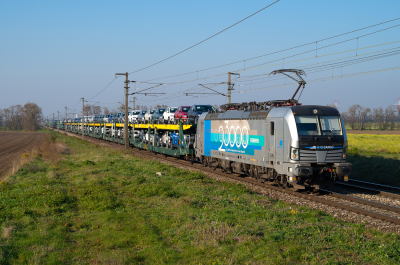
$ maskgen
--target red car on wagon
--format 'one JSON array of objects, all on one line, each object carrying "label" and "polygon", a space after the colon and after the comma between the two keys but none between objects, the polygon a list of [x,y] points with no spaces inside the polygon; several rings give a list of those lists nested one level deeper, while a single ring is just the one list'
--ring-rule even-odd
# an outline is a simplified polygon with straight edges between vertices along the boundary
[{"label": "red car on wagon", "polygon": [[187,112],[190,110],[191,106],[180,106],[176,111],[174,115],[174,119],[175,121],[179,121],[181,118],[183,121],[187,121]]}]

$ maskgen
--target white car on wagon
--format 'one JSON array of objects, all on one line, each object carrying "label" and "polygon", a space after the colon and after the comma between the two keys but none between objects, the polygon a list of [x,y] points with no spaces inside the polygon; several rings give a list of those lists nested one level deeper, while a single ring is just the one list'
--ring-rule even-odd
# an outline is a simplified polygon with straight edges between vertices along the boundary
[{"label": "white car on wagon", "polygon": [[164,121],[167,123],[173,123],[174,119],[174,114],[176,111],[178,107],[169,107],[164,111],[163,115]]}]

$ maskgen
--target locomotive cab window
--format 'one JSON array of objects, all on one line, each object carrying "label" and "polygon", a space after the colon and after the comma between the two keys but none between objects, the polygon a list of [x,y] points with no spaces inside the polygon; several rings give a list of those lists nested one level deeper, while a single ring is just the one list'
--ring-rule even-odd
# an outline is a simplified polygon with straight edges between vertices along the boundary
[{"label": "locomotive cab window", "polygon": [[275,128],[274,123],[275,122],[271,122],[270,130],[270,134],[273,135],[274,135]]},{"label": "locomotive cab window", "polygon": [[297,116],[295,117],[298,131],[299,136],[310,135],[321,135],[319,126],[318,117],[319,116]]},{"label": "locomotive cab window", "polygon": [[329,135],[342,135],[342,131],[341,124],[339,116],[319,116],[317,115],[313,116],[309,115],[305,116],[298,115],[300,116],[295,116],[296,123],[299,136],[305,136],[312,135],[310,136]]},{"label": "locomotive cab window", "polygon": [[339,116],[320,116],[321,130],[323,135],[342,135],[342,130]]}]

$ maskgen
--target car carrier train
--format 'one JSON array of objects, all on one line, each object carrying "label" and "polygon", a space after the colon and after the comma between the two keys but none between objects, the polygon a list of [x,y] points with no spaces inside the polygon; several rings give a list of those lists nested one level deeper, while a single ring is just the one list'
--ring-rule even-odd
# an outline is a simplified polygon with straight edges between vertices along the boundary
[{"label": "car carrier train", "polygon": [[[274,73],[295,72],[300,79],[298,89],[291,99],[223,105],[220,111],[206,112],[200,115],[194,124],[187,120],[172,124],[134,123],[128,123],[129,141],[130,146],[201,163],[206,167],[219,168],[228,173],[237,173],[250,176],[261,182],[272,181],[282,187],[291,187],[295,189],[311,188],[316,190],[331,186],[336,180],[347,181],[351,170],[351,164],[346,162],[347,138],[344,123],[337,109],[328,106],[308,105],[302,105],[294,98],[300,87],[305,85],[304,80],[300,77],[302,70],[276,70]],[[110,141],[124,143],[125,124],[121,123],[110,123],[102,122],[84,123],[82,129],[82,123],[65,122],[60,126],[68,131],[81,134],[83,129],[85,135]]]}]

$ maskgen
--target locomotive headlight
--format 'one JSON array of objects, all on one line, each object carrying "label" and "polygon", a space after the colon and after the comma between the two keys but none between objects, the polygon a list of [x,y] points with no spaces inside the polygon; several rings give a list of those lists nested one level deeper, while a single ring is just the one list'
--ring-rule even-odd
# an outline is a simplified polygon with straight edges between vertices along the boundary
[{"label": "locomotive headlight", "polygon": [[291,147],[291,155],[290,155],[292,160],[299,160],[299,150],[297,148]]},{"label": "locomotive headlight", "polygon": [[344,161],[347,157],[347,148],[344,148],[343,151],[342,158]]}]

